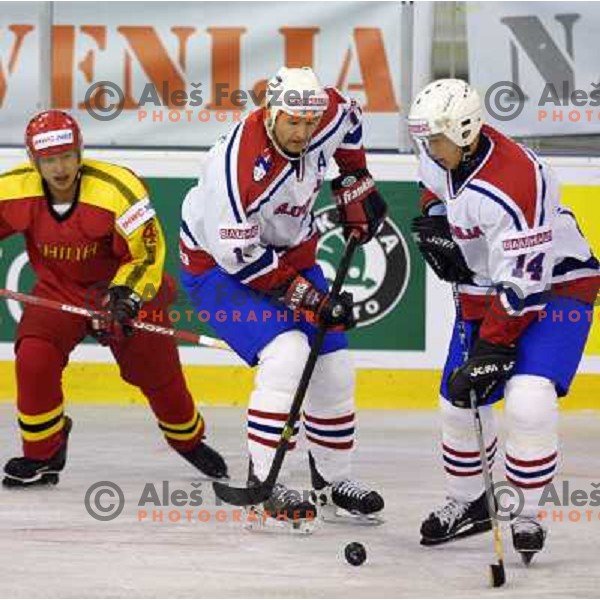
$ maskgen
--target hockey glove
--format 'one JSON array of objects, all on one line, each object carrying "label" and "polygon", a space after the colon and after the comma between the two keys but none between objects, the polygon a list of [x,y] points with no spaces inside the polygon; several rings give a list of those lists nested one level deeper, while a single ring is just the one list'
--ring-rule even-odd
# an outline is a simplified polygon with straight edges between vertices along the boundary
[{"label": "hockey glove", "polygon": [[448,381],[448,392],[450,403],[459,408],[471,408],[470,391],[474,388],[477,398],[477,404],[482,405],[486,403],[497,388],[510,378],[516,362],[516,347],[493,344],[480,339],[475,344],[469,359],[460,367],[454,370]]},{"label": "hockey glove", "polygon": [[110,288],[107,295],[102,302],[103,308],[107,313],[106,317],[92,319],[92,335],[103,345],[107,345],[114,341],[120,340],[124,337],[130,337],[134,331],[129,322],[137,317],[141,304],[141,298],[127,286],[115,286]]},{"label": "hockey glove", "polygon": [[338,297],[333,298],[328,294],[320,292],[303,276],[297,275],[287,286],[283,294],[279,299],[286,306],[292,310],[301,312],[311,321],[324,324],[329,328],[350,329],[356,325],[353,314],[353,299],[352,294],[343,291]]},{"label": "hockey glove", "polygon": [[331,182],[333,196],[337,207],[340,221],[343,227],[344,236],[347,241],[351,231],[355,231],[358,235],[359,244],[365,244],[372,239],[382,225],[387,213],[387,206],[383,198],[376,189],[375,183],[367,169],[361,169],[352,173],[339,176]]},{"label": "hockey glove", "polygon": [[425,260],[431,267],[439,278],[445,281],[460,283],[472,283],[472,277],[473,273],[468,267],[461,251],[451,234],[449,224],[445,216],[420,216],[412,220],[411,230],[416,243]]}]

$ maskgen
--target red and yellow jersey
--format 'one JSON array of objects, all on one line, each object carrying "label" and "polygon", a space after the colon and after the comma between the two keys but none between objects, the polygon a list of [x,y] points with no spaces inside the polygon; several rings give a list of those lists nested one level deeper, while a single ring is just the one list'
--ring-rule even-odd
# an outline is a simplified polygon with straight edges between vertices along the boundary
[{"label": "red and yellow jersey", "polygon": [[20,233],[24,235],[29,259],[37,277],[36,293],[69,302],[86,303],[90,300],[90,291],[113,285],[127,285],[148,302],[157,292],[162,280],[165,255],[165,239],[144,184],[128,169],[109,163],[87,159],[82,162],[77,198],[67,212],[61,215],[52,208],[39,173],[31,164],[24,164],[0,175],[0,240],[12,234]]}]

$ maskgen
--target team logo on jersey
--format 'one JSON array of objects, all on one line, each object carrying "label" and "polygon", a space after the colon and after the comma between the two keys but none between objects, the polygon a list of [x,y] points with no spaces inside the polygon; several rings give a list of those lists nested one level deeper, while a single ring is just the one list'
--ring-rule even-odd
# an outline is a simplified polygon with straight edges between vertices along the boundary
[{"label": "team logo on jersey", "polygon": [[[409,281],[410,269],[409,251],[404,236],[389,216],[385,221],[376,237],[367,244],[357,249],[344,286],[344,290],[351,292],[354,298],[357,327],[363,327],[378,322],[394,309],[404,295]],[[336,222],[337,210],[334,206],[319,210],[315,215],[315,225],[320,234],[317,259],[326,277],[331,284],[335,276],[335,272],[344,251],[345,243],[341,226]]]},{"label": "team logo on jersey", "polygon": [[219,238],[222,243],[229,243],[238,244],[242,242],[248,244],[259,242],[260,232],[259,224],[250,224],[234,225],[228,224],[219,227]]},{"label": "team logo on jersey", "polygon": [[502,245],[505,256],[518,256],[528,251],[534,250],[538,251],[550,247],[552,242],[553,237],[551,229],[544,229],[538,228],[522,234],[515,235],[510,238],[502,239]]},{"label": "team logo on jersey", "polygon": [[253,174],[253,178],[255,182],[261,181],[268,173],[272,166],[272,160],[269,149],[266,149],[256,160],[254,165]]}]

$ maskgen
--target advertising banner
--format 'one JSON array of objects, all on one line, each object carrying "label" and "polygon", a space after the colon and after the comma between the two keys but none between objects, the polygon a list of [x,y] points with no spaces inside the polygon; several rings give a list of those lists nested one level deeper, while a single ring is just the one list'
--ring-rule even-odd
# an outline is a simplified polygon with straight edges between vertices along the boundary
[{"label": "advertising banner", "polygon": [[[359,327],[350,333],[351,348],[365,350],[425,350],[425,268],[410,237],[409,224],[417,209],[417,187],[409,182],[381,182],[378,186],[391,208],[388,218],[376,238],[357,251],[344,288],[353,293],[357,305],[356,312]],[[152,200],[168,239],[167,270],[178,278],[178,245],[180,221],[180,205],[188,189],[196,183],[192,178],[146,178]],[[332,281],[344,247],[341,227],[336,224],[333,215],[336,210],[331,201],[328,185],[317,200],[316,223],[321,235],[318,259],[328,279]],[[15,236],[2,241],[0,245],[0,286],[8,289],[29,292],[33,283],[33,275],[26,256],[22,239]],[[171,318],[177,328],[213,334],[192,311],[182,290],[172,308]],[[0,342],[12,342],[16,325],[21,315],[21,308],[17,302],[2,300],[0,304]]]},{"label": "advertising banner", "polygon": [[466,2],[470,82],[482,93],[491,122],[510,135],[533,136],[596,134],[600,132],[600,83],[597,58],[600,21],[600,3],[594,2]]},{"label": "advertising banner", "polygon": [[[31,8],[45,3],[4,3],[0,23],[0,144],[20,144],[26,119],[47,98],[48,105],[73,112],[84,128],[86,145],[107,146],[208,147],[236,121],[262,103],[266,81],[283,65],[290,67],[313,66],[323,84],[334,86],[362,102],[365,114],[366,145],[371,148],[397,148],[399,143],[401,16],[400,3],[390,2],[152,2],[110,2],[106,3],[52,2],[51,18]],[[39,69],[49,53],[48,72]],[[47,48],[41,45],[47,31],[49,39]]]}]

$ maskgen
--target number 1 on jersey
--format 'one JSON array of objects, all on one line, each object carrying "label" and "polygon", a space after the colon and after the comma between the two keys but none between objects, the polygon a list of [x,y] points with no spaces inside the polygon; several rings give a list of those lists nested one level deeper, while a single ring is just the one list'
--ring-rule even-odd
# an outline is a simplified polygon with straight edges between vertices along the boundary
[{"label": "number 1 on jersey", "polygon": [[245,262],[242,250],[242,248],[238,247],[237,247],[233,249],[233,251],[236,256],[236,257],[238,264],[244,264]]}]

